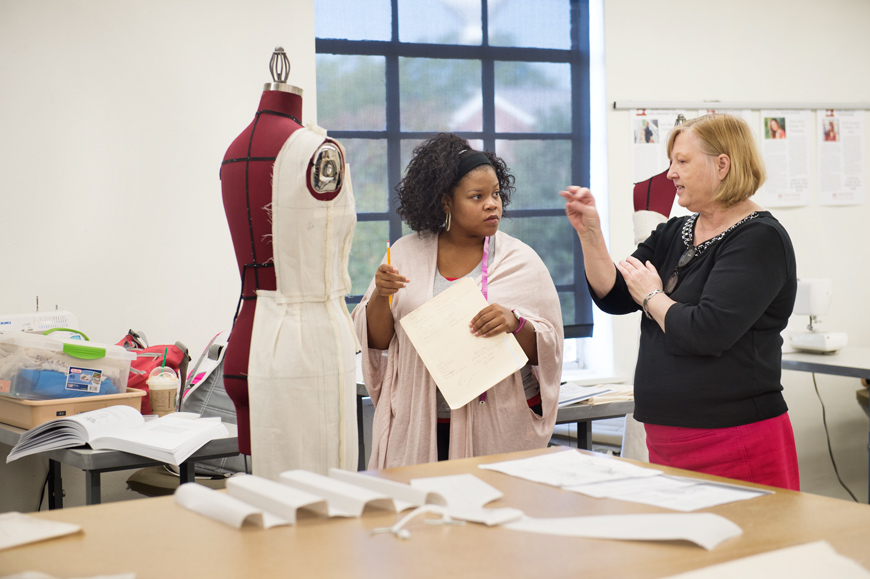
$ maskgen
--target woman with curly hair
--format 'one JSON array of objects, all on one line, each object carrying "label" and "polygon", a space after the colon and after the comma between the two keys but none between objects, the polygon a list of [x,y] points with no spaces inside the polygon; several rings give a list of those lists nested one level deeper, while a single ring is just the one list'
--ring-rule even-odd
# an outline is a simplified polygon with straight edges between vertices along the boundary
[{"label": "woman with curly hair", "polygon": [[[561,371],[563,338],[560,304],[554,284],[543,262],[529,246],[497,229],[514,190],[514,180],[503,160],[490,152],[473,151],[465,139],[443,132],[418,146],[398,187],[398,213],[414,232],[393,244],[390,264],[382,261],[361,303],[353,311],[355,328],[361,344],[364,382],[375,405],[370,468],[382,468],[545,447],[551,435],[556,416]],[[450,410],[399,322],[403,317],[466,276],[477,282],[489,304],[469,321],[469,331],[480,338],[512,332],[530,361],[526,366],[462,408]]]}]

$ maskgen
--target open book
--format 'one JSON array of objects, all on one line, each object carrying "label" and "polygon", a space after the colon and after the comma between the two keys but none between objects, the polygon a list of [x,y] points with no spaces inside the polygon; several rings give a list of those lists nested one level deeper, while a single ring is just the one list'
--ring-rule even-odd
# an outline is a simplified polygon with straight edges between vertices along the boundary
[{"label": "open book", "polygon": [[140,412],[131,407],[118,405],[82,413],[74,416],[55,419],[33,428],[24,433],[7,457],[7,463],[21,457],[49,450],[68,448],[89,444],[91,448],[117,450],[139,455],[170,464],[179,465],[210,440],[227,436],[228,431],[218,418],[202,418],[192,413],[174,413],[146,422]]}]

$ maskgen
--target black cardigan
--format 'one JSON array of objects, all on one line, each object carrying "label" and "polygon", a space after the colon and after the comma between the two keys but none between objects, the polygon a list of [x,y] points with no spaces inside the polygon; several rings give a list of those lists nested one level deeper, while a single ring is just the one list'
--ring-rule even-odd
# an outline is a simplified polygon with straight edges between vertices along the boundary
[{"label": "black cardigan", "polygon": [[[635,376],[635,419],[653,424],[695,428],[722,428],[747,424],[779,416],[787,411],[780,384],[782,335],[793,309],[797,284],[794,250],[787,232],[769,212],[760,212],[757,217],[742,224],[714,243],[681,270],[679,282],[671,297],[676,303],[666,312],[664,333],[655,321],[642,316],[640,344]],[[664,281],[670,276],[685,248],[680,232],[688,216],[662,223],[632,254],[642,262],[651,261]],[[604,312],[623,315],[641,308],[631,297],[618,270],[615,286],[604,298],[593,300]]]}]

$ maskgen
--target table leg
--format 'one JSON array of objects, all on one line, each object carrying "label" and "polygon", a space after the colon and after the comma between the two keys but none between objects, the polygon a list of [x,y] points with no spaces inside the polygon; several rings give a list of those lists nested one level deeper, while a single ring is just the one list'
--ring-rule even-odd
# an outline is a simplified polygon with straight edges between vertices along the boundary
[{"label": "table leg", "polygon": [[357,423],[358,445],[358,471],[361,471],[365,470],[365,447],[363,409],[363,396],[357,395]]},{"label": "table leg", "polygon": [[99,472],[91,471],[85,471],[86,505],[101,504],[101,476]]},{"label": "table leg", "polygon": [[577,448],[588,450],[591,450],[592,432],[592,420],[577,421]]},{"label": "table leg", "polygon": [[180,484],[183,484],[191,482],[195,482],[195,461],[185,461],[179,466],[179,470]]},{"label": "table leg", "polygon": [[61,475],[61,464],[54,460],[49,459],[48,486],[48,505],[50,510],[63,508],[63,489]]}]

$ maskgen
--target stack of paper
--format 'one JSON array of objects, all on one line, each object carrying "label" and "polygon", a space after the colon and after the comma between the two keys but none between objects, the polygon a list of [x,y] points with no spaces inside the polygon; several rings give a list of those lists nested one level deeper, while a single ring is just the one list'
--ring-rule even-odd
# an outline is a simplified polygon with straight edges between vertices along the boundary
[{"label": "stack of paper", "polygon": [[610,385],[582,386],[571,382],[567,382],[561,385],[559,396],[558,407],[568,406],[611,391]]},{"label": "stack of paper", "polygon": [[608,384],[599,386],[608,388],[608,391],[600,394],[597,394],[588,399],[587,404],[595,405],[600,404],[606,404],[615,402],[634,401],[633,384]]},{"label": "stack of paper", "polygon": [[481,469],[493,470],[524,479],[551,485],[597,498],[609,498],[652,505],[687,512],[722,504],[755,498],[772,492],[762,489],[685,477],[669,476],[656,469],[644,468],[604,455],[585,454],[575,451],[565,451],[524,459],[479,465]]}]

